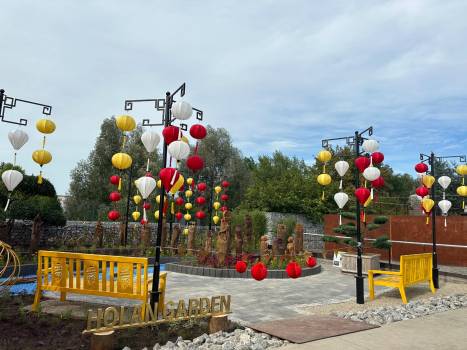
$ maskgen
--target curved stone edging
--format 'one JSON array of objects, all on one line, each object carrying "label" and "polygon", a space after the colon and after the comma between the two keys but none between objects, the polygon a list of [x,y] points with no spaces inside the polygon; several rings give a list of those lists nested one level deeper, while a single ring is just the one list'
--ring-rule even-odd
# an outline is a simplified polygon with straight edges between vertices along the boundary
[{"label": "curved stone edging", "polygon": [[[243,273],[239,273],[234,269],[226,269],[205,267],[201,267],[184,265],[176,263],[165,263],[165,270],[173,272],[195,275],[210,277],[233,278],[252,278],[250,269]],[[268,270],[267,278],[272,279],[282,279],[289,278],[285,270]],[[321,272],[321,265],[318,265],[312,268],[302,268],[302,273],[301,277],[304,277],[317,274]]]}]

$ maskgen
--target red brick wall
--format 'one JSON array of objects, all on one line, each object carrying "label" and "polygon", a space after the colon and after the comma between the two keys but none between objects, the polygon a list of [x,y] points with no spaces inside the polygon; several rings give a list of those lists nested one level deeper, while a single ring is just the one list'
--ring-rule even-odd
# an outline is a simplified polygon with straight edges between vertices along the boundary
[{"label": "red brick wall", "polygon": [[[382,235],[388,236],[391,240],[430,243],[431,245],[432,239],[431,223],[426,225],[425,216],[389,216],[388,222],[377,229],[368,233],[365,237],[370,238],[375,238]],[[436,217],[437,243],[460,245],[467,246],[467,216],[448,216],[447,221],[447,228],[444,227],[444,217]],[[456,266],[467,266],[467,248],[437,247],[438,257],[438,261],[440,264]],[[394,243],[391,250],[392,260],[399,260],[400,255],[408,254],[412,254],[432,251],[432,247],[419,245],[400,243]],[[338,215],[325,215],[324,226],[324,231],[326,235],[336,235],[333,231],[334,227],[338,226]],[[386,252],[370,247],[372,242],[365,242],[364,249],[365,252],[376,252],[382,255],[382,260],[387,260],[388,257]],[[325,243],[325,250],[332,250],[337,249],[346,250],[346,245],[337,245],[333,243]],[[373,216],[369,215],[367,219],[371,223]]]}]

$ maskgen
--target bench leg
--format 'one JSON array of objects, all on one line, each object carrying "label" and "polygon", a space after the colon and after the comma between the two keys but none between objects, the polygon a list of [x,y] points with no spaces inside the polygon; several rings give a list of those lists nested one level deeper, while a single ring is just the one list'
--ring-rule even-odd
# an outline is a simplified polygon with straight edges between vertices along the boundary
[{"label": "bench leg", "polygon": [[400,292],[401,298],[404,304],[407,304],[407,300],[404,286],[399,286],[399,290]]},{"label": "bench leg", "polygon": [[37,312],[39,308],[40,301],[41,295],[41,290],[39,286],[37,286],[36,289],[34,301],[32,309],[35,312]]},{"label": "bench leg", "polygon": [[373,274],[371,273],[368,274],[369,293],[370,300],[374,300],[375,296],[374,295],[374,283]]},{"label": "bench leg", "polygon": [[431,279],[430,278],[429,285],[430,283],[430,288],[433,294],[435,294],[436,290],[434,286],[433,280]]}]

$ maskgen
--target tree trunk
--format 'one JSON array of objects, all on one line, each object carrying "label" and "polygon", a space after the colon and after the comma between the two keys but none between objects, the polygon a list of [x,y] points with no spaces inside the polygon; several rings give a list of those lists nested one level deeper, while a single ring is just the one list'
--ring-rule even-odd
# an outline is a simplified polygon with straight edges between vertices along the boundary
[{"label": "tree trunk", "polygon": [[39,214],[37,214],[33,221],[32,230],[31,235],[30,250],[33,253],[37,252],[39,246],[40,240],[41,235],[43,230],[43,222]]},{"label": "tree trunk", "polygon": [[216,316],[212,316],[210,319],[209,324],[209,334],[212,334],[221,331],[227,331],[229,328],[229,323],[228,316],[226,315],[220,315]]}]

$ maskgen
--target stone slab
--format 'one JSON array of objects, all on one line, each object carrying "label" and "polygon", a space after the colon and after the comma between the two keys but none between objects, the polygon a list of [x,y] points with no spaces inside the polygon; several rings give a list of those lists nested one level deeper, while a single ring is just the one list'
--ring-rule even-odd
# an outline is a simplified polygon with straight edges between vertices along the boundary
[{"label": "stone slab", "polygon": [[362,322],[347,320],[333,316],[323,315],[313,315],[311,316],[263,322],[257,323],[250,325],[251,328],[294,343],[304,343],[351,333],[372,329],[379,327]]}]

